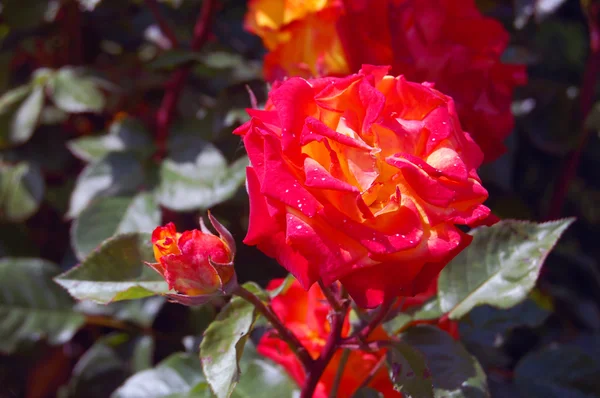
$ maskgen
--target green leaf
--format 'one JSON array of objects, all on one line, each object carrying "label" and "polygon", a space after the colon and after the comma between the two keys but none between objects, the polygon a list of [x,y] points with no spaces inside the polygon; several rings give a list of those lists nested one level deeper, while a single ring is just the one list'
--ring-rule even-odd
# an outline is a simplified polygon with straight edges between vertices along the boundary
[{"label": "green leaf", "polygon": [[433,398],[434,396],[431,374],[423,355],[414,348],[402,341],[394,343],[388,350],[386,354],[386,360],[389,370],[390,378],[394,386],[395,390],[401,392],[406,398]]},{"label": "green leaf", "polygon": [[112,197],[102,198],[88,206],[73,223],[71,231],[71,242],[76,254],[79,259],[83,259],[105,240],[116,234],[131,232],[151,232],[160,223],[161,217],[160,210],[152,194],[143,192],[132,198],[124,197]]},{"label": "green leaf", "polygon": [[3,148],[21,144],[27,141],[33,134],[35,128],[40,118],[44,100],[43,87],[41,86],[29,84],[9,91],[0,98],[0,147]]},{"label": "green leaf", "polygon": [[141,123],[135,119],[131,118],[126,118],[111,124],[108,134],[97,136],[92,136],[82,137],[69,141],[68,147],[75,156],[85,161],[90,162],[97,161],[106,155],[111,152],[121,152],[130,151],[138,153],[143,157],[146,157],[153,153],[154,147],[152,139],[147,131]]},{"label": "green leaf", "polygon": [[167,293],[169,290],[167,284],[159,274],[144,264],[144,261],[154,262],[153,252],[150,241],[150,235],[143,233],[129,233],[116,236],[106,241],[79,265],[55,278],[56,282],[66,288],[73,297],[82,300],[91,300],[101,303],[140,298],[153,295]]},{"label": "green leaf", "polygon": [[42,259],[26,258],[5,258],[0,260],[0,351],[6,353],[13,353],[21,343],[34,342],[42,338],[46,338],[50,344],[57,345],[69,341],[75,333],[84,323],[84,317],[72,310],[73,302],[66,292],[52,282],[52,277],[58,273],[59,269],[53,264]]},{"label": "green leaf", "polygon": [[134,323],[145,328],[150,328],[159,312],[165,303],[165,298],[158,296],[153,296],[136,300],[120,301],[107,304],[100,304],[90,301],[80,301],[75,305],[76,310],[87,315],[96,316],[108,316],[120,320]]},{"label": "green leaf", "polygon": [[404,310],[383,324],[384,329],[391,335],[395,335],[412,322],[417,321],[427,321],[439,318],[444,314],[441,310],[438,298],[434,297],[426,302],[420,307],[415,307]]},{"label": "green leaf", "polygon": [[33,89],[27,98],[22,102],[17,111],[12,122],[9,141],[13,144],[20,144],[27,141],[33,134],[34,130],[38,123],[43,106],[44,98],[43,87],[38,86],[33,88]]},{"label": "green leaf", "polygon": [[193,141],[183,139],[171,147],[171,155],[161,163],[160,174],[160,183],[158,189],[159,202],[166,207],[178,211],[189,211],[199,209],[207,209],[232,197],[245,180],[245,169],[248,164],[248,157],[239,159],[229,166],[220,151],[211,144],[200,142],[197,138]]},{"label": "green leaf", "polygon": [[424,355],[433,378],[434,393],[436,398],[476,398],[489,396],[487,385],[486,376],[481,366],[458,341],[453,340],[451,336],[435,327],[424,325],[420,325],[409,329],[401,335],[401,340],[417,349]]},{"label": "green leaf", "polygon": [[252,343],[247,343],[242,358],[239,364],[241,373],[240,379],[231,396],[233,398],[262,397],[285,398],[292,398],[299,395],[299,389],[295,382],[289,377],[284,369],[271,361],[259,355]]},{"label": "green leaf", "polygon": [[103,110],[105,106],[105,101],[104,96],[97,86],[96,82],[91,78],[83,76],[72,68],[68,67],[63,67],[49,80],[50,94],[56,106],[62,110],[70,113],[93,112],[99,112]]},{"label": "green leaf", "polygon": [[[176,353],[167,358],[154,368],[140,372],[127,379],[125,383],[112,394],[110,398],[155,398],[166,397],[173,398],[174,396],[181,397],[210,397],[210,391],[205,389],[203,393],[199,393],[203,388],[204,377],[203,377],[200,362],[196,356],[184,353]],[[193,388],[198,394],[191,394]]]},{"label": "green leaf", "polygon": [[199,62],[203,59],[197,52],[174,49],[163,52],[152,61],[146,64],[146,66],[152,69],[172,69],[188,62],[193,61]]},{"label": "green leaf", "polygon": [[283,293],[293,284],[296,279],[295,278],[292,274],[288,274],[279,287],[273,290],[268,292],[270,299],[272,299]]},{"label": "green leaf", "polygon": [[154,340],[151,336],[141,336],[135,345],[133,351],[131,359],[132,370],[136,372],[142,371],[148,369],[152,367],[152,360],[154,348],[155,347]]},{"label": "green leaf", "polygon": [[[242,356],[247,339],[257,317],[254,306],[239,297],[234,297],[223,309],[205,332],[200,348],[202,367],[207,381],[218,398],[226,398],[230,397],[239,379],[240,373],[239,360]],[[248,288],[248,283],[243,286]]]},{"label": "green leaf", "polygon": [[110,153],[105,157],[100,160],[100,161],[88,164],[77,178],[76,185],[71,195],[70,206],[67,217],[76,217],[86,208],[93,199],[100,197],[135,193],[144,180],[144,171],[140,162],[134,157],[132,153]]},{"label": "green leaf", "polygon": [[448,312],[451,319],[458,319],[478,305],[487,304],[500,308],[509,308],[524,300],[534,286],[544,261],[564,231],[575,219],[570,218],[541,224],[510,220],[502,221],[490,227],[480,227],[473,231],[473,242],[444,268],[440,274],[438,282],[438,291],[442,312]]},{"label": "green leaf", "polygon": [[563,346],[552,346],[525,356],[518,364],[515,370],[515,382],[523,397],[566,398],[590,398],[600,396],[600,363],[590,355],[575,347]]},{"label": "green leaf", "polygon": [[120,333],[109,335],[100,339],[87,350],[80,358],[72,371],[72,375],[66,388],[66,396],[71,397],[102,398],[106,397],[120,385],[127,377],[129,373],[127,364],[119,355],[117,350],[123,346],[131,342],[129,337],[125,334]]},{"label": "green leaf", "polygon": [[35,213],[38,209],[44,196],[45,186],[44,180],[38,167],[27,162],[20,162],[14,165],[8,165],[0,164],[0,217],[10,221],[22,221],[28,218]]}]

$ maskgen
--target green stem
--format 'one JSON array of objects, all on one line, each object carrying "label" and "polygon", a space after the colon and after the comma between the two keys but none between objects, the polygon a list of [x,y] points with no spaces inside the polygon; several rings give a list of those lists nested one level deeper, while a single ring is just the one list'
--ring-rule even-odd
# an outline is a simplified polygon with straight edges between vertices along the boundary
[{"label": "green stem", "polygon": [[278,333],[279,337],[288,344],[288,345],[300,360],[306,372],[309,372],[315,362],[311,357],[307,349],[285,325],[281,321],[271,308],[263,303],[263,301],[251,292],[241,286],[239,286],[237,290],[232,293],[238,296],[250,303],[268,320]]}]

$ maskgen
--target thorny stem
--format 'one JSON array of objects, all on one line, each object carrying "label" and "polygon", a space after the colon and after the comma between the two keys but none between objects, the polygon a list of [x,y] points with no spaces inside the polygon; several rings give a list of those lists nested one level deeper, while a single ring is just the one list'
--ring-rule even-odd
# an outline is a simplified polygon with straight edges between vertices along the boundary
[{"label": "thorny stem", "polygon": [[319,287],[320,287],[326,298],[329,303],[334,310],[334,311],[338,312],[342,310],[342,305],[331,289],[326,287],[322,281],[323,280],[318,280]]},{"label": "thorny stem", "polygon": [[322,350],[319,357],[314,363],[306,372],[306,381],[301,391],[300,398],[311,398],[325,369],[329,363],[339,345],[341,338],[341,334],[348,307],[348,302],[344,302],[342,306],[341,310],[333,313],[330,333]]},{"label": "thorny stem", "polygon": [[[600,4],[596,4],[592,3],[588,9],[588,20],[590,40],[590,54],[587,61],[581,90],[580,101],[581,118],[585,120],[592,108],[597,80],[600,72],[600,27],[597,20],[600,16]],[[559,217],[572,180],[576,173],[580,160],[581,154],[585,146],[591,129],[584,127],[576,149],[570,153],[567,159],[562,173],[556,185],[550,204],[550,208],[547,215],[546,220],[552,220]]]},{"label": "thorny stem", "polygon": [[[188,63],[177,69],[166,84],[166,91],[156,116],[157,144],[158,150],[156,156],[160,158],[164,157],[166,150],[166,142],[169,131],[169,126],[174,116],[177,103],[185,82],[191,70],[191,64]],[[199,51],[209,37],[212,20],[212,15],[216,5],[216,0],[204,0],[200,14],[194,27],[193,36],[190,47],[191,51]]]},{"label": "thorny stem", "polygon": [[279,337],[288,344],[288,345],[297,356],[303,365],[306,372],[310,372],[310,368],[314,368],[315,362],[310,356],[307,349],[285,325],[281,321],[269,306],[265,305],[261,299],[246,289],[241,286],[239,286],[237,290],[232,293],[242,298],[250,303],[268,320],[278,333]]}]

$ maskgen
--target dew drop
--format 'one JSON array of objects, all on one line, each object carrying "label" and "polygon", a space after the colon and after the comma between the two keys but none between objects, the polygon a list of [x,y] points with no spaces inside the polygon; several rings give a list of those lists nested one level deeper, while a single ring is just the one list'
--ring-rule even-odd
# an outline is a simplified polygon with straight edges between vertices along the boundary
[{"label": "dew drop", "polygon": [[302,206],[302,204],[299,204],[298,207],[301,208]]},{"label": "dew drop", "polygon": [[285,192],[288,193],[289,191],[289,189],[286,189]]},{"label": "dew drop", "polygon": [[343,223],[346,223],[348,221],[345,219],[344,218]]},{"label": "dew drop", "polygon": [[297,225],[299,226],[295,226],[297,227],[295,228],[299,230],[303,228],[302,227],[301,225]]},{"label": "dew drop", "polygon": [[325,181],[327,179],[323,177],[323,178],[320,179],[323,181]]},{"label": "dew drop", "polygon": [[409,241],[411,245],[412,244],[415,242],[412,240]]},{"label": "dew drop", "polygon": [[432,138],[432,142],[435,142],[437,140],[434,138]]},{"label": "dew drop", "polygon": [[403,234],[403,235],[400,236],[403,238],[407,237]]}]

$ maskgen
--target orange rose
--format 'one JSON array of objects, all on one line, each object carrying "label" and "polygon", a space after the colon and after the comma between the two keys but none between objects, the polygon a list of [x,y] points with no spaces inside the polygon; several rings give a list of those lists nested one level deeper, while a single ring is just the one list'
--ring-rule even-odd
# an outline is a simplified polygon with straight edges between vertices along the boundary
[{"label": "orange rose", "polygon": [[[328,336],[330,326],[327,317],[331,309],[318,285],[314,286],[307,292],[295,281],[287,290],[273,299],[272,308],[287,328],[291,330],[314,358],[318,357]],[[356,390],[385,355],[385,349],[376,352],[370,353],[359,351],[351,351],[347,360],[342,378],[340,382],[337,397],[351,397]],[[300,386],[304,384],[306,376],[300,362],[286,343],[279,339],[275,331],[266,333],[261,339],[257,348],[258,352],[283,366]],[[315,398],[328,398],[340,364],[342,351],[338,350],[323,373],[314,395]],[[387,367],[383,364],[376,373],[368,386],[384,393],[385,397],[401,397],[402,395],[394,390],[388,375]],[[371,335],[368,341],[388,339],[384,329],[379,327]],[[275,289],[282,283],[282,279],[272,281],[269,285],[269,289]],[[349,332],[349,325],[347,319],[343,328],[343,337],[347,337]]]},{"label": "orange rose", "polygon": [[291,0],[274,1],[270,0],[251,0],[248,5],[249,9],[245,19],[245,28],[263,38],[264,46],[271,51],[265,58],[265,70],[268,80],[280,79],[288,75],[314,76],[322,73],[345,74],[348,68],[340,40],[336,33],[335,25],[342,8],[342,2],[338,0],[309,0],[305,1]]},{"label": "orange rose", "polygon": [[[265,59],[265,76],[269,81],[286,76],[344,75],[356,72],[363,64],[392,65],[392,74],[404,74],[409,80],[434,82],[438,89],[454,98],[463,129],[470,133],[483,150],[486,161],[492,161],[505,151],[503,141],[511,132],[514,122],[510,107],[514,88],[526,82],[525,66],[503,64],[500,59],[510,37],[499,22],[481,15],[473,0],[355,0],[308,2],[294,2],[282,0],[251,0],[250,10],[246,18],[246,27],[262,38],[269,52]],[[259,17],[264,13],[275,13],[290,15],[287,20],[279,18],[280,23],[267,24]]]},{"label": "orange rose", "polygon": [[[213,217],[209,213],[209,218],[212,224],[219,233],[220,237],[213,235],[205,226],[201,220],[202,231],[194,230],[177,233],[174,224],[170,223],[163,227],[157,227],[152,234],[152,242],[156,263],[146,263],[164,277],[170,288],[181,294],[168,295],[172,298],[183,296],[204,296],[209,297],[215,294],[226,294],[236,282],[233,260],[235,253],[235,243],[229,232]],[[195,305],[201,302],[195,299]]]},{"label": "orange rose", "polygon": [[460,126],[452,99],[424,84],[411,83],[400,77],[386,75],[387,67],[365,66],[360,73],[343,78],[328,78],[308,80],[293,78],[274,86],[264,111],[249,110],[252,119],[236,130],[243,138],[252,166],[247,169],[247,184],[250,200],[250,224],[244,243],[256,246],[268,255],[274,257],[297,278],[306,290],[320,278],[327,286],[339,279],[359,306],[371,308],[399,295],[411,296],[425,290],[447,262],[470,242],[470,237],[459,230],[454,224],[471,224],[487,217],[490,210],[481,204],[487,197],[487,191],[482,187],[476,171],[482,160],[482,152]]}]

